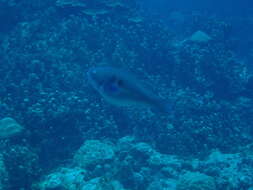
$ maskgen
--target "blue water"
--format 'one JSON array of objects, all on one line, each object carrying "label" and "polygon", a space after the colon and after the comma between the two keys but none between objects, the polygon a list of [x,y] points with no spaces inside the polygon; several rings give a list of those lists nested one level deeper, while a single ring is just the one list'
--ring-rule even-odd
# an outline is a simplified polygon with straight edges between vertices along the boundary
[{"label": "blue water", "polygon": [[[0,0],[0,159],[0,189],[12,190],[61,189],[93,189],[88,184],[97,177],[104,190],[111,188],[124,189],[111,185],[111,181],[116,180],[126,189],[132,190],[171,189],[191,189],[190,184],[187,188],[179,186],[185,177],[190,178],[187,172],[198,172],[210,178],[210,189],[249,190],[253,188],[253,151],[252,147],[253,137],[253,2],[249,0],[238,1],[218,0],[165,1],[137,0],[107,0],[103,1],[93,0],[43,0],[15,0],[11,1]],[[118,68],[129,73],[138,78],[135,82],[151,91],[170,105],[172,112],[164,114],[145,106],[113,106],[88,82],[87,72],[91,67],[108,66]],[[74,187],[62,183],[55,187],[40,185],[47,180],[46,176],[65,167],[78,172],[78,167],[90,174]],[[115,154],[112,158],[92,162],[87,166],[76,160],[78,150],[89,145],[90,140],[96,140],[91,150],[103,147],[100,143],[110,144]],[[6,116],[15,120],[14,128],[22,125],[22,131],[15,130],[2,121]],[[139,100],[131,86],[124,96]],[[177,157],[177,161],[167,161],[173,156]],[[151,160],[155,156],[161,158],[156,161]],[[232,173],[236,176],[231,180]]]}]

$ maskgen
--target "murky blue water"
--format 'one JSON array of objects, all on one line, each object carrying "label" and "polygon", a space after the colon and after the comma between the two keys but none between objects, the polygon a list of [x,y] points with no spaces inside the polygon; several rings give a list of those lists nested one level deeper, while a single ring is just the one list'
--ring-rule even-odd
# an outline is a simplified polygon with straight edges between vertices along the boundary
[{"label": "murky blue water", "polygon": [[[30,0],[0,0],[0,189],[12,190],[49,189],[90,190],[96,189],[135,190],[174,190],[191,189],[196,186],[200,189],[214,189],[249,190],[253,188],[253,159],[252,155],[253,125],[253,10],[251,1],[174,1],[106,0],[102,1],[94,0]],[[122,72],[103,75],[103,80],[96,81],[96,90],[90,84],[87,73],[90,69],[104,66],[118,69]],[[166,107],[168,103],[171,112],[166,113],[158,111],[157,107]],[[121,73],[131,73],[130,78]],[[118,90],[107,92],[108,88]]]}]

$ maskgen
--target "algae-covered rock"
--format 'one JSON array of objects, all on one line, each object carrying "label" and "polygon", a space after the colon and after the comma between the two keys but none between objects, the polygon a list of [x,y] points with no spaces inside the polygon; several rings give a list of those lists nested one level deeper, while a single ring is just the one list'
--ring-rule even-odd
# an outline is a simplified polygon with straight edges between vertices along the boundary
[{"label": "algae-covered rock", "polygon": [[156,152],[149,158],[148,162],[150,166],[151,167],[155,168],[168,167],[172,168],[176,170],[180,169],[182,167],[181,164],[181,160],[180,160],[174,156],[172,155],[162,154],[158,152]]},{"label": "algae-covered rock", "polygon": [[158,179],[154,181],[150,183],[150,184],[147,189],[148,190],[176,190],[176,180],[172,179]]},{"label": "algae-covered rock", "polygon": [[39,177],[41,173],[41,169],[39,163],[39,158],[35,151],[30,147],[19,145],[14,145],[9,147],[8,148],[7,146],[3,152],[3,156],[4,162],[6,169],[8,172],[8,189],[26,189],[29,183],[33,181]]},{"label": "algae-covered rock", "polygon": [[79,168],[59,168],[57,171],[52,173],[45,177],[43,181],[42,181],[38,184],[38,188],[41,190],[58,189],[65,190],[124,190],[124,189],[120,182],[111,179],[106,177],[98,177],[90,179],[87,171],[83,169]]},{"label": "algae-covered rock", "polygon": [[81,190],[125,190],[121,184],[121,183],[115,180],[109,180],[103,177],[98,177],[100,178],[95,178],[88,181],[83,185],[85,186],[82,186]]},{"label": "algae-covered rock", "polygon": [[188,172],[181,176],[181,177],[178,182],[176,190],[216,190],[216,187],[215,182],[213,178],[204,174],[197,172]]},{"label": "algae-covered rock", "polygon": [[101,142],[97,140],[87,140],[76,153],[74,156],[74,162],[81,167],[85,168],[89,166],[94,166],[98,164],[103,164],[113,159],[115,154],[114,146],[110,144]]},{"label": "algae-covered rock", "polygon": [[45,178],[39,185],[39,189],[43,190],[52,189],[63,189],[74,190],[79,189],[84,185],[87,174],[88,173],[84,170],[79,168],[61,168],[56,172],[52,173],[45,177]]},{"label": "algae-covered rock", "polygon": [[0,139],[4,138],[8,138],[16,135],[22,132],[24,128],[20,125],[13,119],[9,117],[6,117],[0,120]]},{"label": "algae-covered rock", "polygon": [[[216,182],[218,189],[239,189],[242,187],[249,187],[253,186],[253,167],[252,162],[253,164],[253,158],[250,152],[229,154],[225,154],[219,151],[220,150],[214,150],[203,163],[200,168],[203,172],[204,173],[217,177]],[[252,147],[250,147],[250,150],[252,150]]]},{"label": "algae-covered rock", "polygon": [[138,143],[133,147],[132,154],[135,158],[136,157],[144,159],[144,160],[147,159],[155,153],[155,151],[150,145],[146,143],[141,142],[139,143]]},{"label": "algae-covered rock", "polygon": [[84,1],[74,0],[57,0],[56,2],[56,6],[63,7],[86,7],[86,3],[85,5]]},{"label": "algae-covered rock", "polygon": [[211,37],[207,34],[205,32],[198,30],[200,31],[195,31],[197,32],[193,33],[189,40],[193,42],[201,43],[205,43],[211,40]]},{"label": "algae-covered rock", "polygon": [[4,183],[8,180],[8,176],[6,168],[3,160],[3,157],[0,153],[0,190],[4,190],[5,189],[4,187]]},{"label": "algae-covered rock", "polygon": [[118,149],[120,149],[122,151],[128,151],[133,148],[134,145],[136,140],[133,136],[127,136],[123,137],[119,139],[117,145]]}]

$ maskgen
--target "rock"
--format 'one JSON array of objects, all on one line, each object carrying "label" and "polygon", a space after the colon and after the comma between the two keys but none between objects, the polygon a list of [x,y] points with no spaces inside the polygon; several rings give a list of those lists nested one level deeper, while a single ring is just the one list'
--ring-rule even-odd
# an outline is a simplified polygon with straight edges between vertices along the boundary
[{"label": "rock", "polygon": [[56,2],[56,6],[61,7],[83,7],[81,8],[86,7],[86,4],[84,2],[77,0],[57,0]]},{"label": "rock", "polygon": [[26,189],[26,186],[27,188],[29,182],[31,182],[39,177],[41,173],[41,169],[39,163],[39,158],[35,151],[31,148],[26,146],[17,145],[13,145],[13,146],[6,147],[6,148],[3,152],[4,163],[6,168],[8,172],[8,189]]},{"label": "rock", "polygon": [[3,138],[8,138],[16,135],[21,133],[22,132],[24,128],[20,125],[13,119],[9,117],[6,117],[0,120],[0,139]]},{"label": "rock", "polygon": [[159,180],[157,179],[148,186],[147,190],[176,190],[176,180],[172,179],[161,179]]},{"label": "rock", "polygon": [[85,186],[82,186],[81,190],[124,190],[123,186],[118,181],[112,180],[111,181],[103,177],[98,177],[100,178],[95,178],[88,181],[83,185]]},{"label": "rock", "polygon": [[216,190],[216,186],[215,183],[214,178],[211,177],[201,173],[197,172],[188,172],[181,176],[177,184],[176,189],[177,190]]},{"label": "rock", "polygon": [[205,173],[209,175],[215,176],[217,178],[216,181],[217,187],[220,189],[240,189],[240,187],[251,187],[253,184],[253,157],[249,155],[243,155],[239,153],[235,154],[224,154],[216,150],[212,152],[206,160],[202,163],[200,168],[198,169]]},{"label": "rock", "polygon": [[181,165],[181,161],[176,158],[176,157],[172,155],[162,154],[158,152],[154,153],[149,159],[148,162],[151,167],[159,168],[164,167],[168,167],[172,168],[176,170],[180,169],[182,167]]},{"label": "rock", "polygon": [[100,185],[100,178],[95,178],[91,180],[87,182],[86,182],[82,188],[82,190],[87,190],[85,189],[89,190],[87,189],[92,190],[103,190],[99,187]]},{"label": "rock", "polygon": [[171,167],[163,167],[161,170],[161,175],[162,173],[165,177],[170,178],[175,178],[179,175],[179,171],[178,171]]},{"label": "rock", "polygon": [[57,189],[55,188],[72,190],[80,189],[84,184],[87,177],[87,171],[80,168],[60,168],[59,171],[52,173],[45,177],[45,181],[44,179],[39,185],[39,189],[43,190],[52,189]]},{"label": "rock", "polygon": [[6,168],[3,160],[3,157],[0,153],[0,190],[4,190],[5,189],[4,187],[4,183],[8,180],[8,176]]},{"label": "rock", "polygon": [[109,163],[107,162],[112,161],[115,155],[115,149],[113,145],[107,143],[103,143],[97,140],[87,140],[76,153],[74,156],[74,161],[77,165],[81,167],[86,168],[90,166],[96,166],[94,165]]},{"label": "rock", "polygon": [[155,153],[155,151],[150,145],[146,143],[140,142],[141,143],[137,143],[133,148],[132,152],[132,156],[136,158],[145,160],[149,158],[149,157]]},{"label": "rock", "polygon": [[206,33],[199,30],[200,31],[197,31],[194,33],[192,35],[189,39],[190,41],[200,43],[206,43],[210,41],[211,39],[211,37],[207,34]]},{"label": "rock", "polygon": [[224,154],[217,150],[215,151],[213,151],[208,157],[205,163],[208,164],[222,164],[222,165],[227,162],[229,161],[231,162],[235,162],[237,163],[233,163],[233,165],[239,163],[241,159],[240,160],[240,155],[238,154]]},{"label": "rock", "polygon": [[43,181],[39,183],[38,188],[38,189],[43,190],[53,189],[72,190],[124,190],[123,186],[118,181],[105,177],[99,177],[91,179],[87,179],[89,178],[86,170],[79,168],[61,168],[56,172],[52,173],[45,177]]},{"label": "rock", "polygon": [[[233,174],[238,172],[238,169],[242,159],[241,159],[239,154],[224,154],[218,151],[214,151],[208,156],[207,161],[206,159],[203,166],[202,166],[204,173],[206,173],[209,175],[216,176],[220,175],[231,176],[232,179]],[[238,180],[233,180],[234,182]],[[238,175],[234,175],[235,177]]]},{"label": "rock", "polygon": [[109,13],[109,10],[103,9],[86,9],[82,11],[84,14],[95,17],[96,16],[101,15],[105,15]]},{"label": "rock", "polygon": [[124,137],[123,137],[118,140],[117,146],[120,151],[127,151],[127,152],[133,148],[135,141],[134,137],[132,136],[126,136]]},{"label": "rock", "polygon": [[52,173],[54,174],[49,174],[51,175],[47,176],[47,179],[43,182],[42,183],[40,186],[40,189],[45,190],[43,189],[47,189],[60,188],[62,186],[61,175],[58,173]]}]

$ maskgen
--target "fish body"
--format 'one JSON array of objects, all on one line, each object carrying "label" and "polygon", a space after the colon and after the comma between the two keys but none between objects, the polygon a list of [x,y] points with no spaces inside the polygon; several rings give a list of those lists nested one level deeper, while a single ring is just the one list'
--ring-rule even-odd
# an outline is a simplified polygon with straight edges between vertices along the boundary
[{"label": "fish body", "polygon": [[106,101],[114,105],[119,106],[141,106],[150,107],[159,110],[163,112],[170,112],[170,106],[168,106],[167,102],[157,95],[152,92],[151,90],[146,87],[133,75],[123,70],[112,67],[96,67],[89,69],[87,74],[89,82],[93,87]]}]

